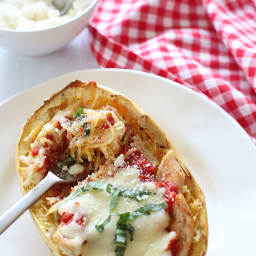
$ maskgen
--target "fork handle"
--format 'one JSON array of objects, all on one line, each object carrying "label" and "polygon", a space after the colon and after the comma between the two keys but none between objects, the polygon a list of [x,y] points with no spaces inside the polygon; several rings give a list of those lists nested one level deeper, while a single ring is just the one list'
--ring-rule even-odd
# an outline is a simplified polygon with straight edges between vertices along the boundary
[{"label": "fork handle", "polygon": [[0,235],[19,217],[33,204],[47,191],[48,191],[50,187],[59,182],[60,182],[60,179],[50,172],[48,172],[47,176],[37,185],[24,196],[2,215],[0,217]]}]

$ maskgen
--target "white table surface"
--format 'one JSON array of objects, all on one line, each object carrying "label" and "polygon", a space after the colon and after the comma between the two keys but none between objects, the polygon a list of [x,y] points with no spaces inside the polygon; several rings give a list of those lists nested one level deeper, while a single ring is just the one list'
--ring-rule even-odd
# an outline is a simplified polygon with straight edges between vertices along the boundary
[{"label": "white table surface", "polygon": [[64,48],[50,55],[41,57],[28,57],[19,55],[0,48],[0,102],[27,89],[31,88],[41,83],[50,79],[76,70],[97,68],[99,67],[91,51],[89,43],[89,36],[88,29],[86,29]]}]

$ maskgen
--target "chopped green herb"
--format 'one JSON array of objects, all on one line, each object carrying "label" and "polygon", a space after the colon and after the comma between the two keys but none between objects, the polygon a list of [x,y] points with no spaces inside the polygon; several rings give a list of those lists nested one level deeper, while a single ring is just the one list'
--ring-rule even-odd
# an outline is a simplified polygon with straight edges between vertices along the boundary
[{"label": "chopped green herb", "polygon": [[132,189],[123,188],[120,194],[120,196],[127,197],[131,199],[135,199],[135,200],[139,201],[143,200],[143,196],[146,195],[151,195],[155,194],[155,193],[147,191]]},{"label": "chopped green herb", "polygon": [[90,135],[90,128],[87,122],[85,122],[82,126],[85,133],[84,134],[85,137],[89,137]]},{"label": "chopped green herb", "polygon": [[125,230],[121,228],[117,227],[115,235],[115,242],[116,246],[121,247],[126,247],[127,242],[126,239],[126,230]]},{"label": "chopped green herb", "polygon": [[102,224],[98,225],[95,226],[98,232],[100,232],[100,233],[104,231],[105,224],[106,226],[111,220],[112,215],[109,215],[108,217]]},{"label": "chopped green herb", "polygon": [[117,222],[116,229],[115,238],[115,242],[116,246],[115,253],[116,256],[123,256],[126,248],[127,240],[127,232],[129,232],[130,236],[130,240],[133,241],[135,229],[130,223],[127,223],[131,220],[133,220],[138,217],[142,215],[148,215],[152,212],[161,210],[167,208],[167,205],[164,203],[160,204],[147,204],[142,207],[141,207],[130,213],[130,212],[119,214],[119,218]]},{"label": "chopped green herb", "polygon": [[107,192],[111,194],[113,190],[113,186],[110,184],[108,184],[106,190]]},{"label": "chopped green herb", "polygon": [[108,191],[112,190],[111,189],[110,187],[112,186],[111,184],[103,183],[94,182],[90,182],[86,184],[86,187],[82,186],[77,188],[73,193],[68,196],[65,200],[71,200],[81,195],[82,194],[91,190]]},{"label": "chopped green herb", "polygon": [[108,187],[110,184],[104,183],[93,182],[89,182],[88,184],[87,182],[86,189],[93,190],[106,191]]},{"label": "chopped green herb", "polygon": [[118,195],[124,197],[125,197],[139,201],[143,200],[143,196],[148,195],[154,195],[155,193],[148,191],[141,190],[135,189],[131,189],[124,187],[114,187],[114,186],[110,184],[106,184],[98,182],[89,182],[86,187],[90,189],[103,190],[113,195],[116,191],[119,191]]},{"label": "chopped green herb", "polygon": [[152,212],[163,210],[167,208],[167,205],[164,203],[160,203],[162,204],[147,204],[142,207],[139,208],[131,213],[130,214],[129,219],[132,220],[142,215],[150,215],[151,211]]},{"label": "chopped green herb", "polygon": [[127,212],[125,213],[119,214],[119,218],[117,224],[118,225],[126,224],[129,220],[130,214],[131,213]]},{"label": "chopped green herb", "polygon": [[66,201],[71,200],[79,196],[83,193],[87,192],[87,191],[84,187],[80,187],[77,189],[65,199]]},{"label": "chopped green herb", "polygon": [[129,225],[128,221],[130,220],[130,214],[128,211],[127,213],[119,214],[119,218],[117,222],[117,227],[129,232],[130,236],[130,240],[133,241],[133,237],[135,229],[134,228],[130,223]]},{"label": "chopped green herb", "polygon": [[112,198],[110,204],[110,213],[115,208],[118,202],[118,199],[121,191],[119,190],[115,190],[112,195]]},{"label": "chopped green herb", "polygon": [[132,225],[128,223],[129,224],[125,224],[123,227],[122,225],[123,229],[124,229],[129,232],[130,236],[130,241],[133,241],[135,229]]},{"label": "chopped green herb", "polygon": [[77,118],[83,114],[83,108],[81,107],[79,107],[76,112],[75,112],[73,116],[75,117],[73,118]]},{"label": "chopped green herb", "polygon": [[118,256],[124,256],[124,253],[126,248],[125,247],[121,247],[117,246],[115,249],[115,255]]}]

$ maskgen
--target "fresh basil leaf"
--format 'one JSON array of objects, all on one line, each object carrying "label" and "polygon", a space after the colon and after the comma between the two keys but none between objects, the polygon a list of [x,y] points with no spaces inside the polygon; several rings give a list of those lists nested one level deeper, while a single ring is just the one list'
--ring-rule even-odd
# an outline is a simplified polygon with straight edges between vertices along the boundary
[{"label": "fresh basil leaf", "polygon": [[127,223],[129,220],[130,213],[128,211],[127,213],[119,214],[119,218],[117,222],[117,226],[115,234],[115,242],[116,246],[115,253],[117,255],[124,255],[127,243],[127,232],[129,232],[131,242],[133,240],[135,229],[131,224]]},{"label": "fresh basil leaf", "polygon": [[93,190],[106,191],[109,186],[109,184],[103,183],[94,182],[90,182],[86,184],[86,188],[82,187],[80,187],[77,189],[70,195],[65,199],[67,200],[71,200],[75,198],[81,194],[86,192],[90,190]]},{"label": "fresh basil leaf", "polygon": [[108,187],[108,184],[106,183],[93,182],[89,182],[88,184],[87,182],[86,188],[90,190],[93,190],[106,191]]},{"label": "fresh basil leaf", "polygon": [[111,184],[107,184],[107,186],[106,191],[111,194],[113,190],[113,186]]},{"label": "fresh basil leaf", "polygon": [[85,137],[89,137],[90,135],[90,128],[87,122],[85,122],[82,126],[84,131],[84,135]]},{"label": "fresh basil leaf", "polygon": [[135,229],[130,223],[122,223],[124,224],[117,225],[119,229],[121,229],[125,231],[128,231],[130,236],[130,240],[133,241]]},{"label": "fresh basil leaf", "polygon": [[123,189],[120,194],[120,196],[127,197],[131,199],[135,199],[135,200],[139,201],[143,200],[143,196],[146,195],[154,195],[155,193],[148,191],[139,190],[133,189]]},{"label": "fresh basil leaf", "polygon": [[116,246],[115,253],[116,256],[124,255],[125,249],[126,249],[127,239],[127,232],[129,232],[131,242],[132,240],[133,242],[134,236],[135,228],[129,223],[128,222],[142,215],[148,215],[152,212],[161,210],[167,208],[167,205],[164,203],[160,204],[147,204],[130,213],[130,212],[119,214],[119,218],[117,222],[117,226],[115,236],[115,242]]},{"label": "fresh basil leaf", "polygon": [[115,256],[124,256],[124,254],[126,247],[122,247],[118,246],[115,248]]},{"label": "fresh basil leaf", "polygon": [[167,205],[164,203],[160,203],[162,204],[147,204],[142,207],[139,208],[131,213],[130,214],[130,220],[132,220],[142,215],[150,215],[150,213],[156,211],[163,210],[167,208]]},{"label": "fresh basil leaf", "polygon": [[114,187],[113,185],[109,184],[105,184],[97,182],[89,182],[88,184],[88,188],[91,189],[93,189],[104,190],[110,194],[115,195],[113,194],[118,193],[115,191],[119,191],[119,196],[121,196],[125,197],[139,201],[143,200],[143,196],[146,195],[154,195],[155,193],[148,191],[139,190],[126,188],[124,187]]},{"label": "fresh basil leaf", "polygon": [[124,229],[129,232],[130,236],[130,241],[133,241],[134,237],[135,228],[130,224],[128,224],[130,223],[126,224],[123,226],[123,230]]},{"label": "fresh basil leaf", "polygon": [[110,204],[110,212],[115,208],[118,202],[119,195],[121,191],[119,190],[115,190],[112,195],[112,198]]},{"label": "fresh basil leaf", "polygon": [[79,196],[83,193],[87,192],[87,190],[83,187],[79,187],[79,188],[74,191],[74,192],[65,199],[65,200],[69,201],[67,200],[71,200]]},{"label": "fresh basil leaf", "polygon": [[83,114],[83,108],[81,107],[79,107],[76,112],[75,112],[73,116],[76,118],[77,118],[81,115]]},{"label": "fresh basil leaf", "polygon": [[118,246],[122,247],[126,247],[126,230],[119,228],[116,229],[115,238],[115,244]]},{"label": "fresh basil leaf", "polygon": [[126,212],[126,213],[119,214],[119,218],[117,222],[117,226],[124,224],[125,224],[129,221],[130,217],[130,212]]},{"label": "fresh basil leaf", "polygon": [[95,226],[96,230],[101,233],[102,232],[104,231],[105,224],[106,226],[111,220],[111,215],[108,216],[108,217],[102,224],[98,225]]}]

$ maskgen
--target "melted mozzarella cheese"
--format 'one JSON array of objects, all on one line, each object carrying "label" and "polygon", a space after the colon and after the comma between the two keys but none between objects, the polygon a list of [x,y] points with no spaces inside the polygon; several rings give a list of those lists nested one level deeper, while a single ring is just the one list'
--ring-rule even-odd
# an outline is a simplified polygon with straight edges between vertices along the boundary
[{"label": "melted mozzarella cheese", "polygon": [[[68,201],[63,201],[58,211],[61,215],[65,212],[76,214],[84,214],[86,217],[86,226],[78,228],[74,221],[67,224],[61,224],[53,237],[54,240],[64,253],[70,256],[76,255],[91,256],[115,256],[115,249],[114,236],[116,228],[117,216],[112,216],[111,222],[106,225],[104,231],[101,233],[96,230],[95,226],[101,224],[109,215],[109,208],[111,197],[107,192],[93,190],[85,193],[78,197]],[[166,231],[170,221],[170,217],[164,210],[160,210],[149,215],[143,215],[130,222],[135,228],[134,238],[133,242],[128,239],[125,255],[130,256],[170,256],[172,252],[166,251],[169,241],[176,238],[176,233]],[[139,180],[139,171],[133,167],[126,169],[122,169],[116,174],[114,178],[108,177],[99,179],[101,182],[108,183],[117,186],[147,190],[156,193],[155,195],[144,196],[143,201],[137,201],[129,198],[119,197],[117,206],[114,211],[120,213],[131,212],[149,203],[156,204],[164,202],[163,195],[164,189],[158,187],[153,183],[149,182],[143,183]]]}]

